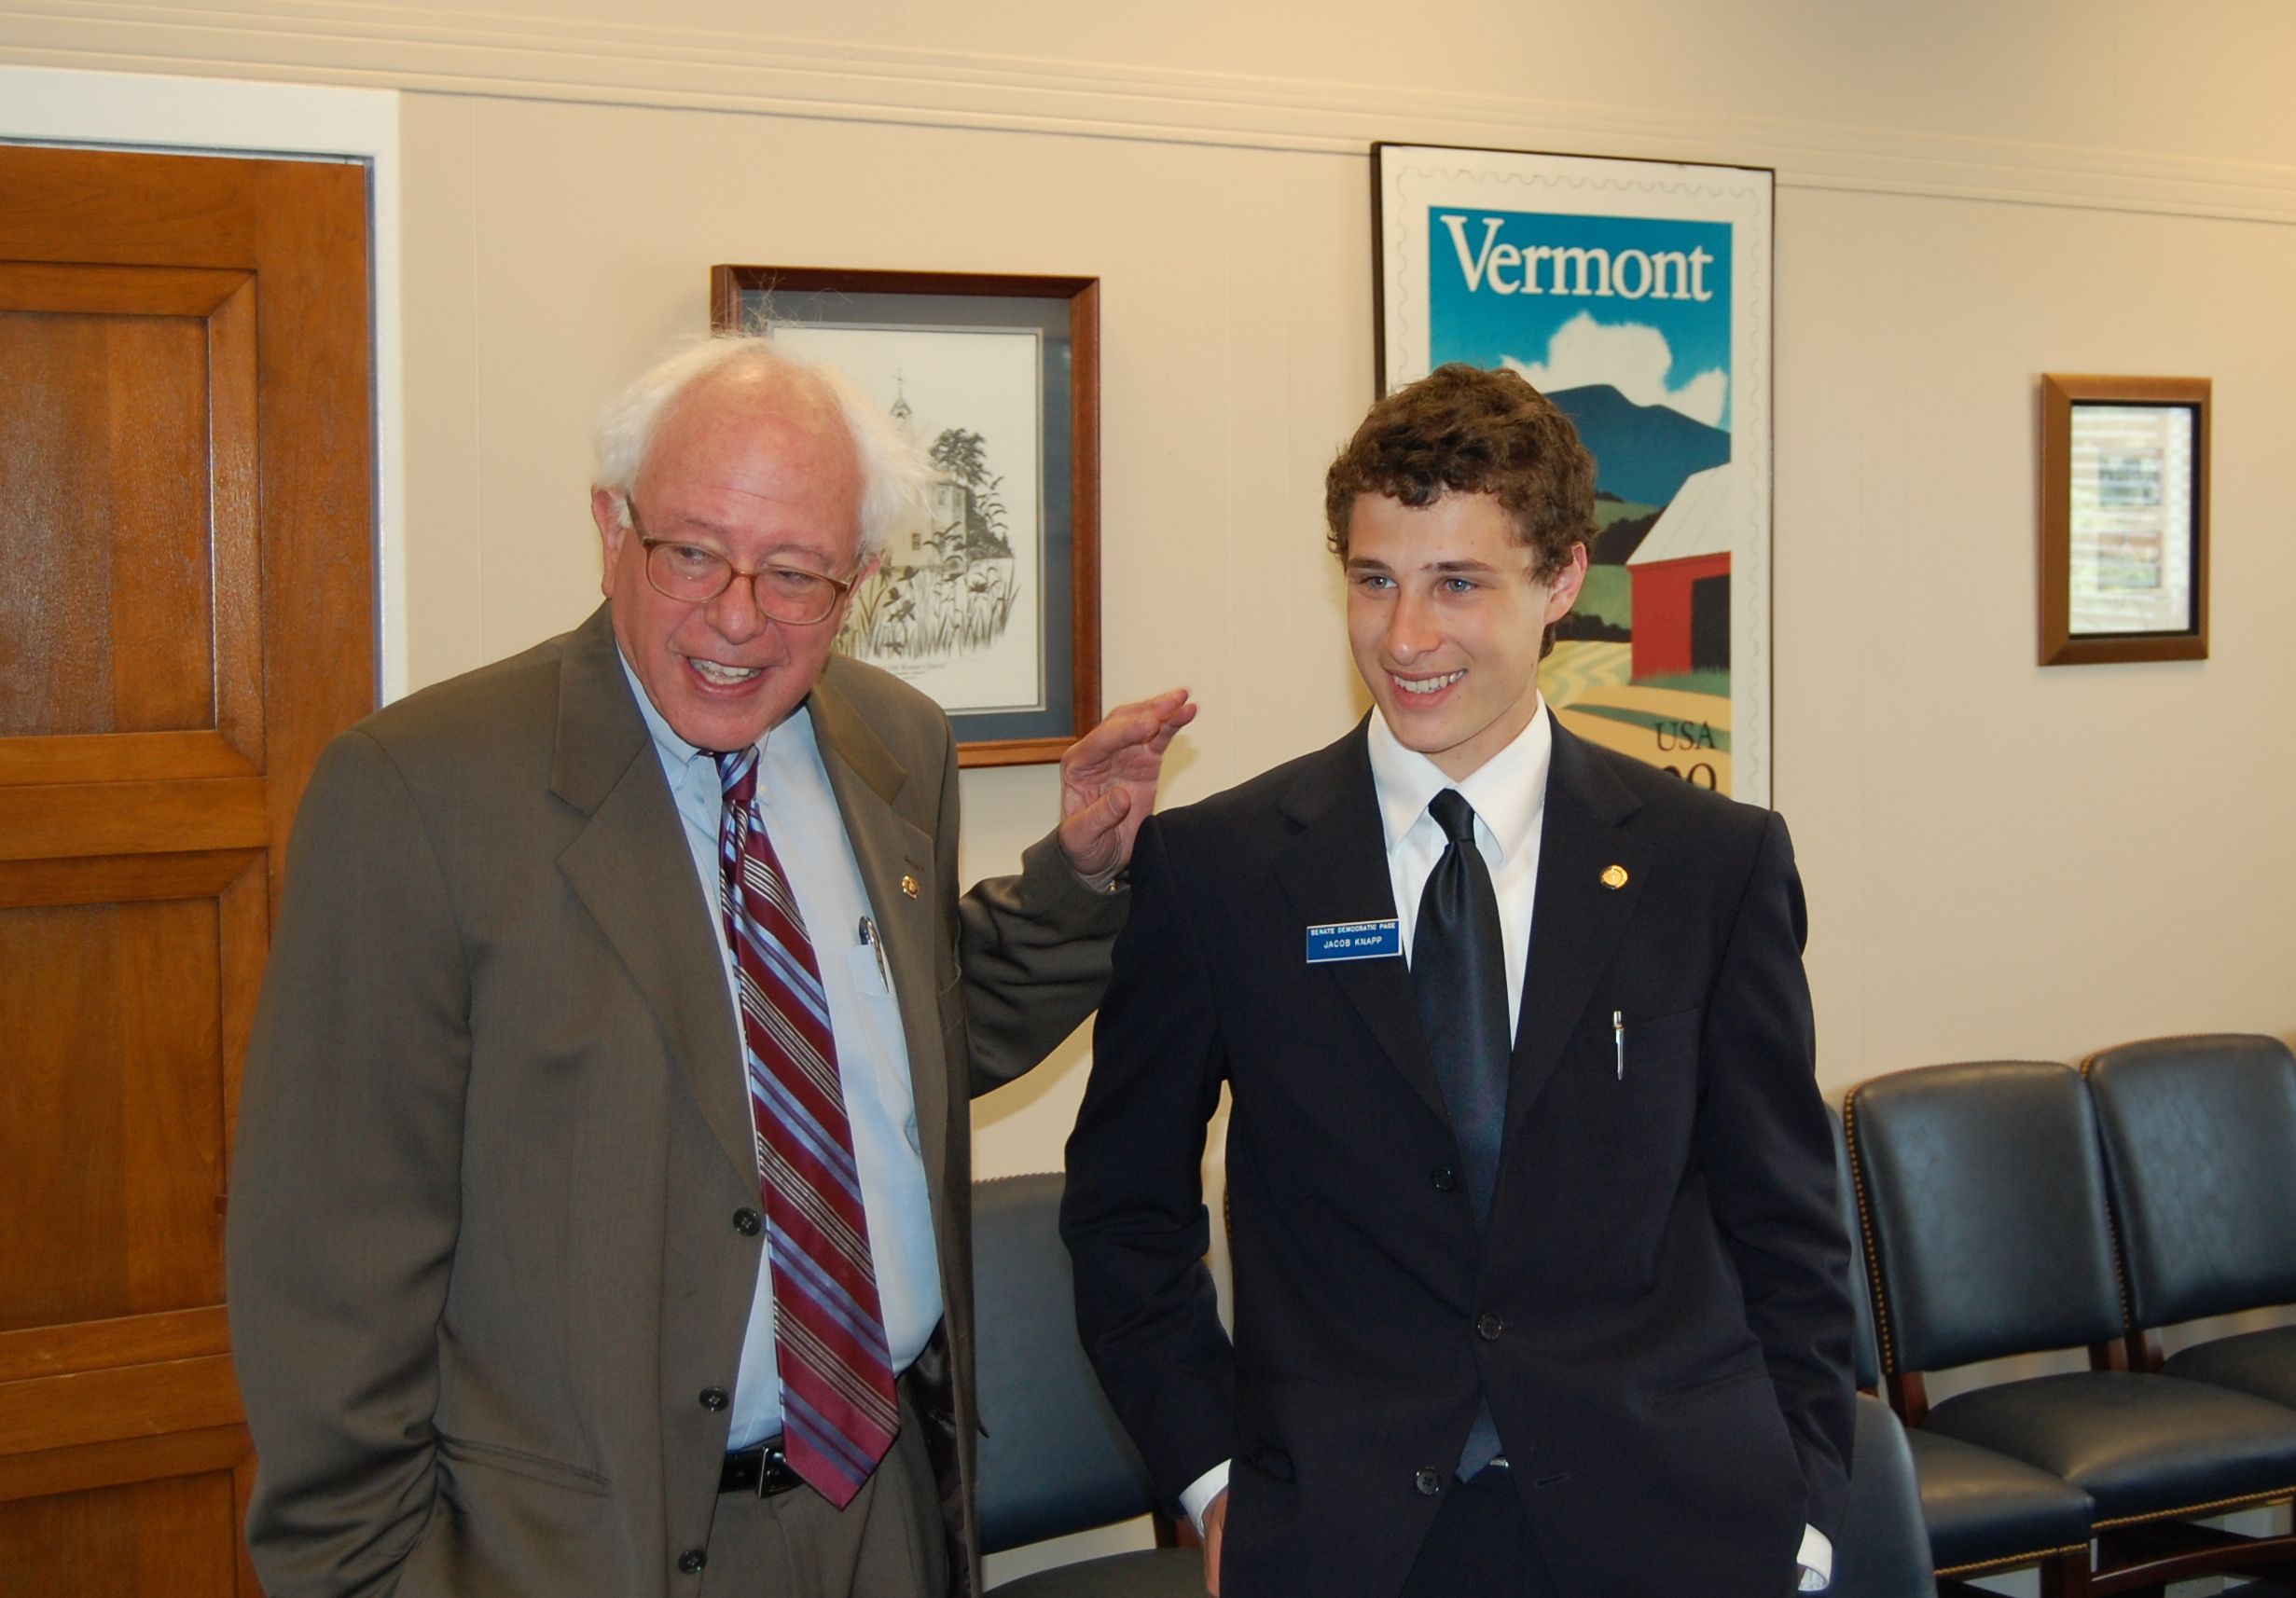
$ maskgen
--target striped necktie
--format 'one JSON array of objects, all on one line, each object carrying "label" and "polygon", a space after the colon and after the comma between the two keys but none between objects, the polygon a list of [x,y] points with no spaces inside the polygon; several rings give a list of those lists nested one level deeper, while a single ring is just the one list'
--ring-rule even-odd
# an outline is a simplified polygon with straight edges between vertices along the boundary
[{"label": "striped necktie", "polygon": [[778,1371],[782,1384],[783,1452],[790,1467],[840,1509],[849,1504],[891,1445],[899,1424],[893,1378],[824,988],[796,903],[772,848],[755,804],[757,750],[717,754],[724,796],[720,831],[721,900],[727,938],[738,966],[740,1016],[760,1185],[767,1215]]}]

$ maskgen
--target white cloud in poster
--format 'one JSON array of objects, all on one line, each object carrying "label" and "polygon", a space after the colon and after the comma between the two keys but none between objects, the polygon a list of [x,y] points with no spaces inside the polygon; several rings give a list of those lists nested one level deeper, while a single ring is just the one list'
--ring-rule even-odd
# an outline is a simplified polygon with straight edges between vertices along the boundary
[{"label": "white cloud in poster", "polygon": [[1637,405],[1662,405],[1711,426],[1720,426],[1728,398],[1728,373],[1718,368],[1701,372],[1679,387],[1667,386],[1674,357],[1664,335],[1654,327],[1639,324],[1602,324],[1583,311],[1556,329],[1550,341],[1544,363],[1532,364],[1507,357],[1504,364],[1545,393],[1602,383],[1612,387]]}]

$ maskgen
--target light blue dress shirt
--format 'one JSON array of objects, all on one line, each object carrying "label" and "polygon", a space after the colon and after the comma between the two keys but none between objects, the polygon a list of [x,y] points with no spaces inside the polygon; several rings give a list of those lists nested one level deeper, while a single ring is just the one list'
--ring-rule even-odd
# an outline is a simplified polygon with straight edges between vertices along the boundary
[{"label": "light blue dress shirt", "polygon": [[[861,929],[873,914],[829,782],[808,709],[802,707],[761,741],[756,796],[766,830],[800,908],[826,993],[892,1367],[899,1373],[920,1354],[944,1311],[905,1033],[879,946],[862,938]],[[723,790],[714,756],[684,741],[658,713],[624,660],[623,665],[677,806],[722,957],[729,1006],[738,1013],[735,968],[720,907],[719,833]],[[780,1435],[782,1426],[769,1266],[761,1266],[733,1393],[728,1450],[742,1449]],[[738,1059],[728,1063],[748,1103],[746,1067]]]}]

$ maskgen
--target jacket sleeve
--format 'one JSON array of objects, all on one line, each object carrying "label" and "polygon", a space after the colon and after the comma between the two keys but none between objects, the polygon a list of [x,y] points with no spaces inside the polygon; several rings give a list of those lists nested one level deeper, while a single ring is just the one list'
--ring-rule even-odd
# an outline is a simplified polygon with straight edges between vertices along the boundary
[{"label": "jacket sleeve", "polygon": [[1019,875],[985,879],[961,897],[956,892],[959,811],[957,754],[952,737],[947,741],[935,840],[945,902],[957,904],[957,956],[962,996],[970,1093],[975,1097],[1030,1070],[1073,1032],[1100,1002],[1109,976],[1112,947],[1130,907],[1127,889],[1097,890],[1078,878],[1051,833],[1025,851]]},{"label": "jacket sleeve", "polygon": [[1705,1091],[1697,1143],[1713,1212],[1737,1268],[1750,1328],[1758,1338],[1801,1464],[1806,1493],[1805,1520],[1832,1539],[1840,1535],[1854,1425],[1848,1254],[1837,1201],[1831,1129],[1815,1081],[1813,1011],[1802,957],[1807,927],[1804,896],[1785,823],[1774,814],[1766,820],[1714,985],[1706,1026]]},{"label": "jacket sleeve", "polygon": [[1113,1407],[1143,1456],[1159,1495],[1170,1503],[1202,1474],[1236,1453],[1234,1357],[1205,1259],[1210,1238],[1200,1177],[1206,1128],[1218,1105],[1225,1068],[1207,958],[1158,820],[1152,817],[1140,833],[1132,866],[1133,914],[1114,950],[1113,974],[1095,1030],[1093,1067],[1077,1123],[1067,1147],[1067,1180],[1060,1227],[1072,1255],[1079,1334]]},{"label": "jacket sleeve", "polygon": [[316,767],[295,826],[284,895],[243,1077],[228,1224],[228,1312],[236,1367],[258,1461],[246,1530],[256,1569],[271,1598],[384,1593],[434,1511],[438,1333],[459,1217],[463,1102],[469,1058],[467,971],[445,879],[409,793],[383,748],[355,730],[333,741]]}]

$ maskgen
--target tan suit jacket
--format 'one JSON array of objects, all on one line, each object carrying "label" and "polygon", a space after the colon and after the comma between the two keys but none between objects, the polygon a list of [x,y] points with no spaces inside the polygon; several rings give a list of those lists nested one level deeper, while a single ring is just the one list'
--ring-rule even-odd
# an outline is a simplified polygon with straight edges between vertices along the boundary
[{"label": "tan suit jacket", "polygon": [[[242,1091],[228,1236],[234,1354],[259,1461],[247,1533],[270,1598],[317,1594],[655,1594],[691,1586],[678,1555],[707,1545],[728,1419],[700,1395],[733,1384],[761,1254],[734,1216],[759,1204],[734,1021],[711,919],[668,788],[601,609],[577,631],[387,708],[329,746],[305,795]],[[1097,1003],[1127,900],[1079,884],[1049,838],[1028,852],[1021,875],[957,892],[957,756],[946,719],[925,697],[883,673],[837,658],[809,699],[824,762],[888,955],[906,1039],[946,1303],[943,1333],[919,1363],[960,1590],[979,1588],[970,1477],[974,1433],[967,1097],[1030,1068]]]}]

